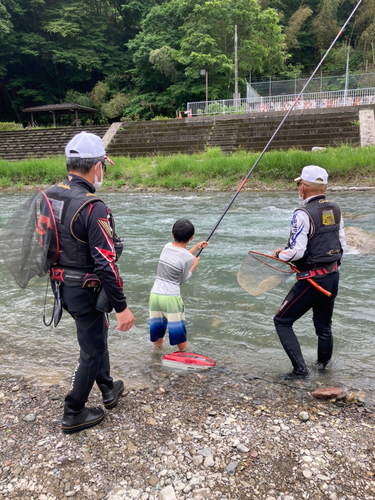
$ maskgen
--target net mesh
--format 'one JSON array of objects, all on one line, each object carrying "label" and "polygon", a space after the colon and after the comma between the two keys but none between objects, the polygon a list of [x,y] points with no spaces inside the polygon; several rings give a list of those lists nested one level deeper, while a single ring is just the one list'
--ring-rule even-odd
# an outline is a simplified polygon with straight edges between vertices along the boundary
[{"label": "net mesh", "polygon": [[48,199],[43,191],[38,191],[27,200],[12,214],[10,218],[0,231],[0,253],[6,265],[16,282],[21,288],[25,288],[30,280],[35,276],[44,276],[53,263],[57,260],[57,239],[54,219]]},{"label": "net mesh", "polygon": [[245,258],[237,275],[237,280],[241,287],[253,296],[258,296],[274,288],[295,273],[282,261],[269,255],[264,254],[257,252],[249,251],[247,257]]}]

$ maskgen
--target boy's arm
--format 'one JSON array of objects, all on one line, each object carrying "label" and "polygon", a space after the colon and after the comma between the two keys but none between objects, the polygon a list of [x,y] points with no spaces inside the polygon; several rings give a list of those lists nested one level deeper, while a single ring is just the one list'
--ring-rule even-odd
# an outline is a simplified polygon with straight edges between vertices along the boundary
[{"label": "boy's arm", "polygon": [[199,263],[200,257],[198,257],[194,256],[194,261],[190,269],[190,273],[192,274],[198,265]]},{"label": "boy's arm", "polygon": [[207,241],[202,241],[194,245],[191,249],[187,250],[192,254],[196,253],[201,247],[206,248],[208,246],[209,242]]}]

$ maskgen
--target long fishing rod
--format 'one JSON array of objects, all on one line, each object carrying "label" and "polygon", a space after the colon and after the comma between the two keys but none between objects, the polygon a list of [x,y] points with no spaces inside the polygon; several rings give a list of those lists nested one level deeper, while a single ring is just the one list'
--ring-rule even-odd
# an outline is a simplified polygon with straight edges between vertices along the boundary
[{"label": "long fishing rod", "polygon": [[[363,0],[359,0],[355,7],[335,38],[328,49],[315,69],[308,80],[305,84],[290,108],[287,112],[271,137],[248,173],[242,182],[234,195],[219,218],[211,231],[205,241],[209,241],[211,237],[223,219],[234,202],[255,168],[269,147],[273,140],[296,105],[307,87],[321,66],[338,39],[341,35],[362,1]],[[196,255],[198,257],[203,250],[203,246]]]}]

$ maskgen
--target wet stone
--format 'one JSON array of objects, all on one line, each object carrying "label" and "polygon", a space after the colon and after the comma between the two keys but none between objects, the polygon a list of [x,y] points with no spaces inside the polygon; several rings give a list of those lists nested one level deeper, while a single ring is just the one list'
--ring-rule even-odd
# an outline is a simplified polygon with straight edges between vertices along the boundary
[{"label": "wet stone", "polygon": [[343,395],[344,393],[343,389],[336,387],[325,387],[316,390],[311,393],[314,397],[323,399],[336,398]]}]

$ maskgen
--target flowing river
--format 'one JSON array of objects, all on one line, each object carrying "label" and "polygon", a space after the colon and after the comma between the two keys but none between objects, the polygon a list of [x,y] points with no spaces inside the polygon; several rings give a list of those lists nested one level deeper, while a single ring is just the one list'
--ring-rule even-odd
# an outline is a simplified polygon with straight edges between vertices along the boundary
[{"label": "flowing river", "polygon": [[[238,285],[236,275],[249,249],[270,254],[278,246],[285,246],[289,232],[290,218],[293,210],[298,204],[297,193],[242,192],[212,237],[208,248],[202,252],[199,266],[190,281],[181,287],[185,305],[190,351],[205,355],[215,360],[219,369],[229,370],[242,376],[251,375],[272,379],[292,368],[279,342],[273,323],[273,317],[293,282],[291,278],[274,289],[254,298]],[[118,373],[137,379],[147,376],[150,367],[157,368],[162,355],[174,350],[167,341],[161,353],[154,352],[148,334],[148,296],[154,280],[159,255],[165,243],[170,240],[172,224],[179,218],[189,218],[196,227],[195,242],[205,239],[231,198],[233,193],[103,193],[103,197],[114,214],[117,232],[124,240],[124,250],[119,265],[129,306],[135,316],[135,326],[125,334],[115,330],[115,315],[110,321],[109,346],[113,369]],[[373,391],[375,386],[374,344],[375,340],[375,312],[373,292],[375,269],[375,255],[362,255],[352,249],[346,256],[340,274],[340,287],[333,318],[334,356],[327,375],[317,374],[312,368],[316,359],[317,343],[310,312],[294,325],[307,363],[312,370],[312,383]],[[65,311],[57,330],[44,327],[42,320],[47,278],[33,279],[26,290],[19,289],[0,258],[1,340],[0,349],[1,375],[25,376],[47,383],[68,380],[79,356],[73,321]],[[341,205],[346,225],[374,232],[375,208],[374,194],[370,192],[333,192],[328,197]],[[0,228],[5,223],[12,211],[30,195],[25,193],[0,193]],[[50,292],[46,303],[51,304],[52,298]]]}]

